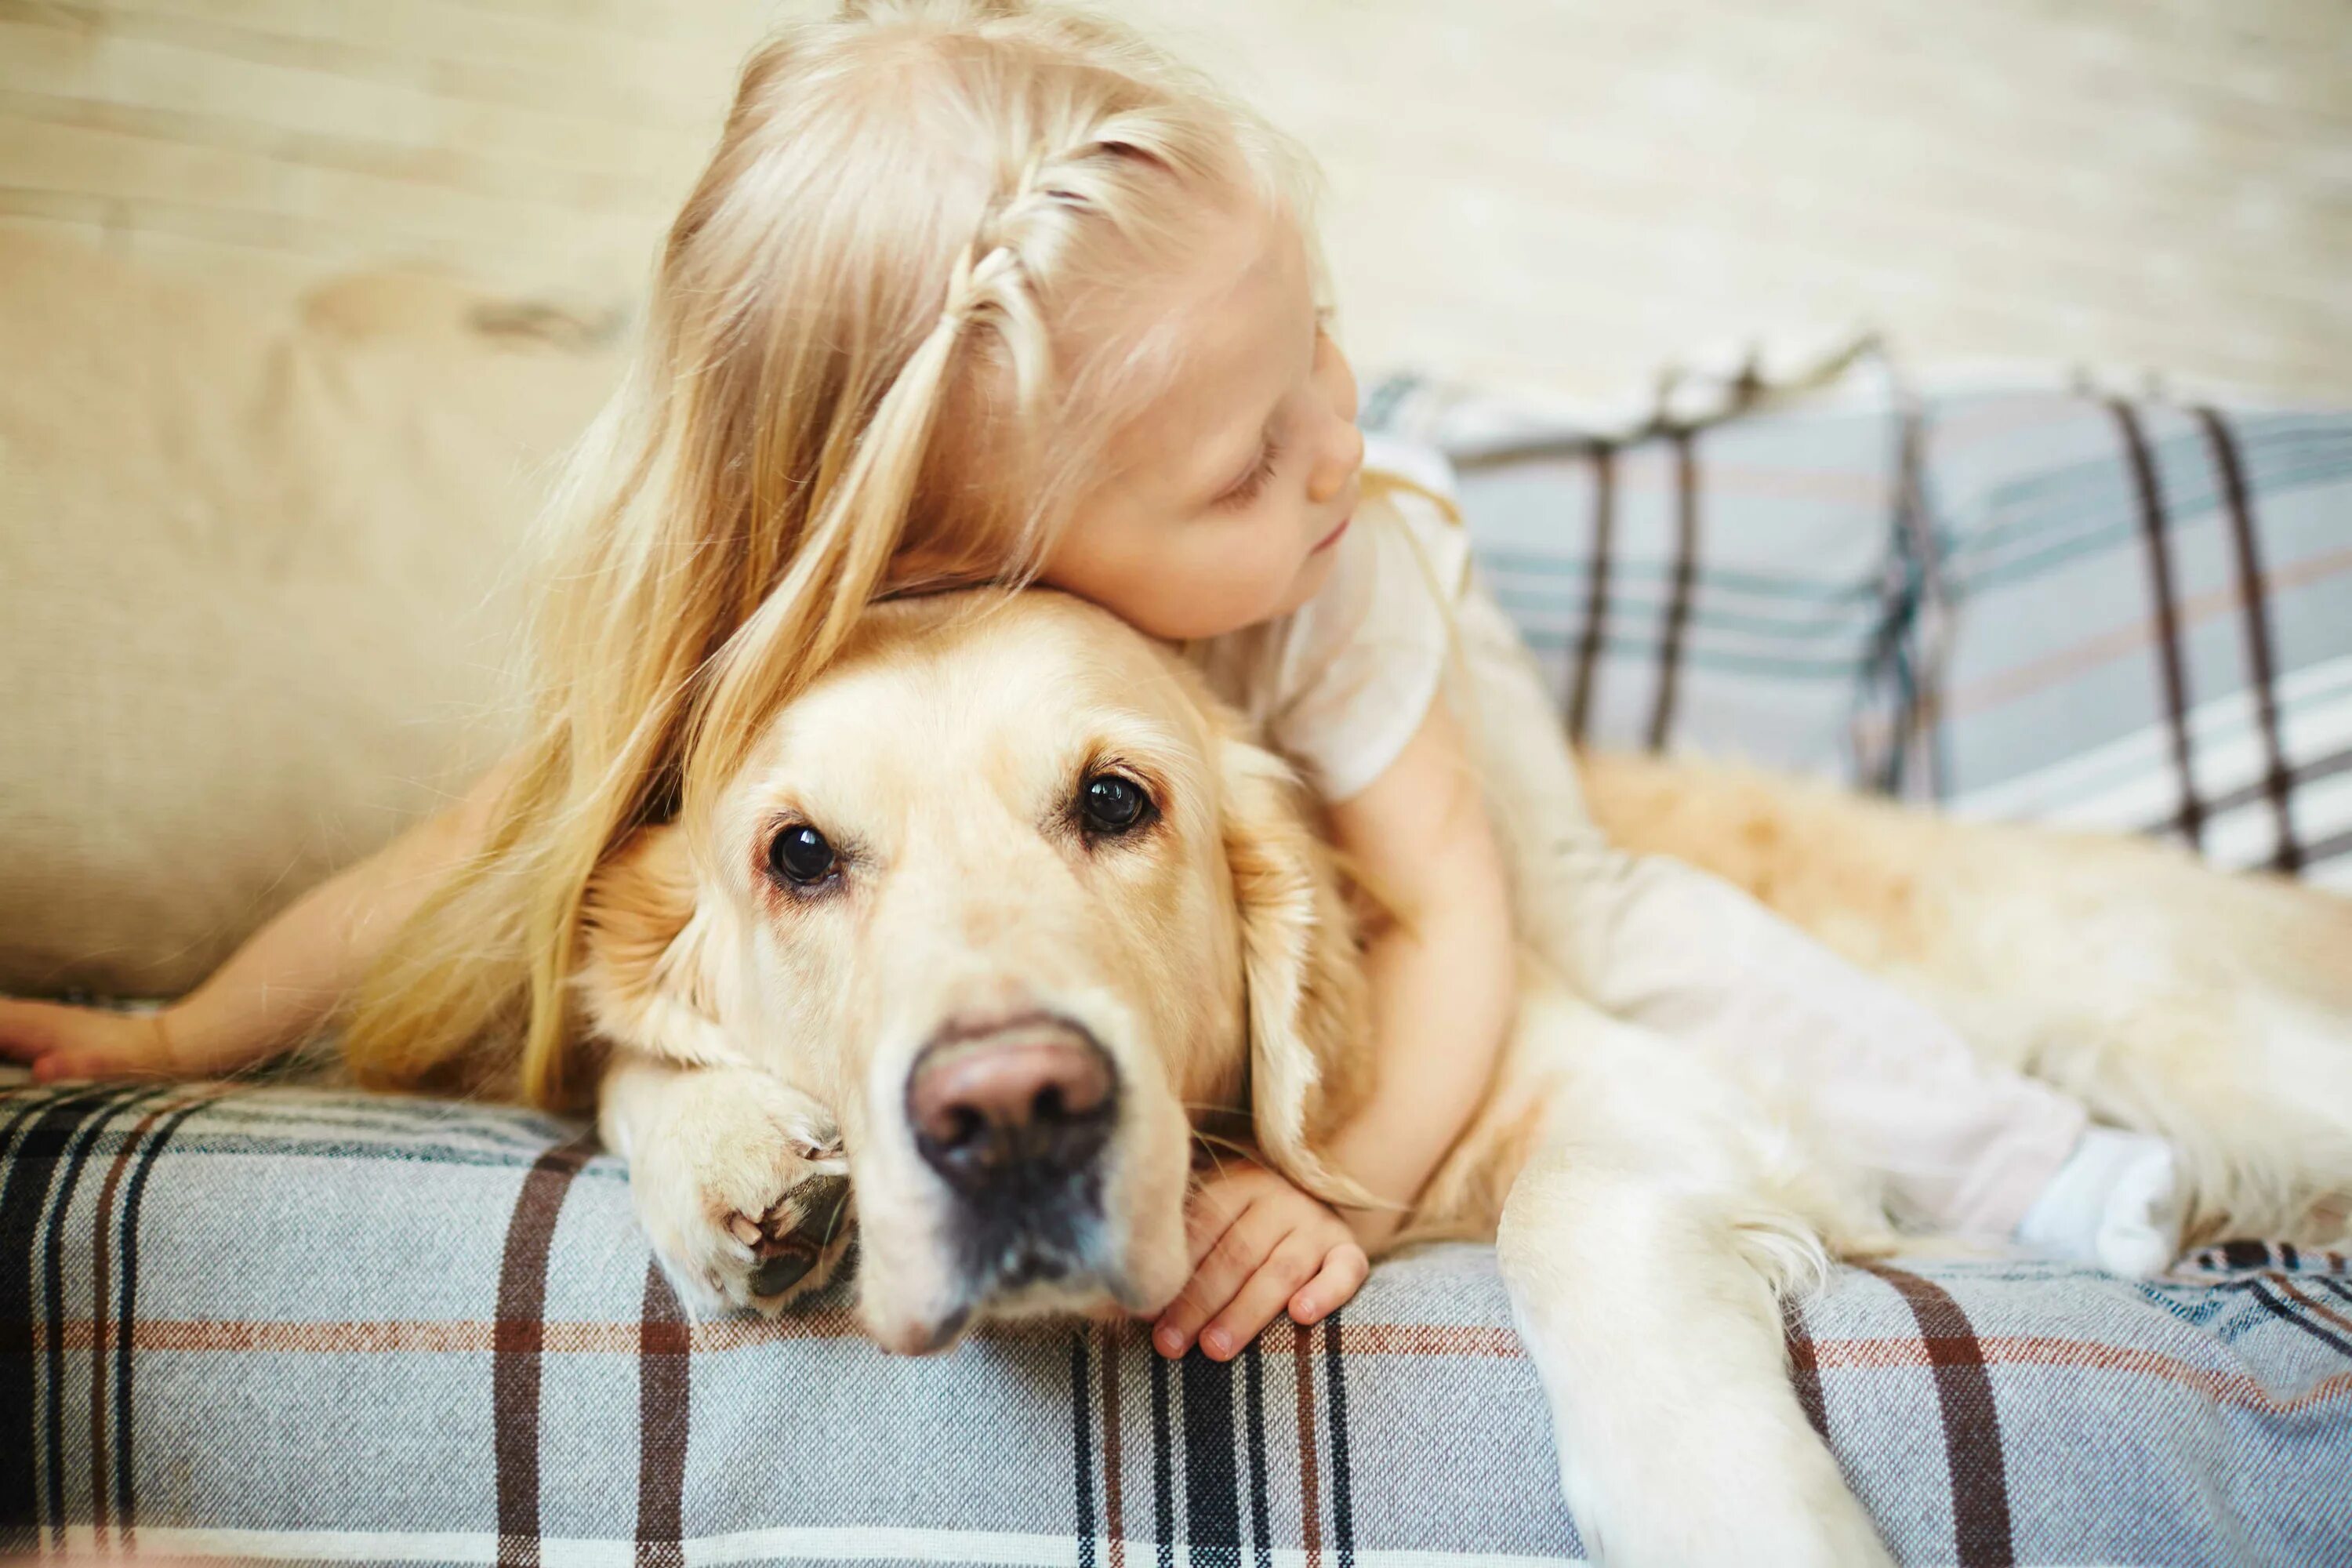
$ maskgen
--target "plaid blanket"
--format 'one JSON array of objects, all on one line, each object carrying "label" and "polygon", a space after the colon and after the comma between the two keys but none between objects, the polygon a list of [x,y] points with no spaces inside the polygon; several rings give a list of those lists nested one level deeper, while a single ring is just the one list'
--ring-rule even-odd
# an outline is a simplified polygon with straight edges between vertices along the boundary
[{"label": "plaid blanket", "polygon": [[[1278,1327],[1233,1364],[1159,1359],[1132,1328],[1046,1325],[987,1332],[940,1360],[890,1359],[862,1341],[838,1295],[783,1320],[685,1321],[632,1218],[623,1169],[578,1126],[521,1111],[280,1086],[176,1085],[40,1089],[0,1079],[0,1552],[134,1547],[142,1553],[388,1563],[966,1563],[1109,1565],[1576,1563],[1583,1551],[1559,1494],[1549,1426],[1487,1247],[1436,1247],[1382,1264],[1353,1304],[1311,1333]],[[2025,1261],[1912,1261],[1848,1272],[1790,1317],[1790,1355],[1803,1404],[1905,1563],[2342,1564],[2352,1554],[2352,1278],[2345,1259],[2249,1245],[2205,1255],[2179,1278],[2141,1286]]]}]

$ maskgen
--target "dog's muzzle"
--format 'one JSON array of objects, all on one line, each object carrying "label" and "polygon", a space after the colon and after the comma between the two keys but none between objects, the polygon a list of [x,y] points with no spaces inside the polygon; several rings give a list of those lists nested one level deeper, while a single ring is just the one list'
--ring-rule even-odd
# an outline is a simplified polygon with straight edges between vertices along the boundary
[{"label": "dog's muzzle", "polygon": [[1100,1265],[1104,1168],[1118,1112],[1118,1088],[1113,1062],[1087,1030],[1066,1019],[1036,1014],[974,1032],[956,1027],[942,1032],[919,1055],[907,1082],[906,1112],[919,1154],[956,1198],[954,1223],[965,1286],[978,1298],[1092,1272]]}]

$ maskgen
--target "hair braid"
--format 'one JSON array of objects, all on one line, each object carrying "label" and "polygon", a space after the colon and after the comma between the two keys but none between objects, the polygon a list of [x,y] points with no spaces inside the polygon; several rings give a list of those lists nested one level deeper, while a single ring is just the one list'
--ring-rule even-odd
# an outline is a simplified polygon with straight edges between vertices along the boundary
[{"label": "hair braid", "polygon": [[1056,386],[1040,279],[1068,247],[1073,219],[1110,211],[1114,160],[1160,161],[1170,139],[1147,111],[1105,114],[1057,151],[1031,156],[1015,181],[989,203],[978,228],[950,267],[940,313],[887,385],[838,480],[782,576],[716,657],[696,724],[696,777],[726,777],[739,765],[760,716],[771,711],[793,668],[811,675],[836,652],[877,590],[903,537],[905,521],[961,344],[973,327],[985,328],[1003,348],[1023,427],[1031,428]]},{"label": "hair braid", "polygon": [[1162,166],[1169,161],[1168,137],[1148,114],[1128,111],[1108,114],[1056,152],[1032,155],[1012,185],[992,201],[950,274],[944,315],[960,330],[964,323],[984,325],[1001,341],[1013,372],[1016,407],[1033,415],[1053,390],[1053,374],[1039,280],[1052,279],[1055,263],[1067,245],[1066,226],[1077,214],[1097,218],[1118,212],[1109,186],[1111,161],[1142,159]]}]

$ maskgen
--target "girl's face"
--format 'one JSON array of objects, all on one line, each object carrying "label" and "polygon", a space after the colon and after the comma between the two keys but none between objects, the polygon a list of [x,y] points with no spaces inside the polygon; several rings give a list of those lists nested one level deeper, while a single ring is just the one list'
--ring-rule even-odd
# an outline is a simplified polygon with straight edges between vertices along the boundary
[{"label": "girl's face", "polygon": [[1170,386],[1110,441],[1104,475],[1083,493],[1045,563],[1041,580],[1097,603],[1148,634],[1173,640],[1218,636],[1296,609],[1322,587],[1357,502],[1363,442],[1356,427],[1357,391],[1348,363],[1322,329],[1301,237],[1288,219],[1255,211],[1224,217],[1191,269],[1125,306],[1128,331],[1158,321],[1177,330],[1183,363]]}]

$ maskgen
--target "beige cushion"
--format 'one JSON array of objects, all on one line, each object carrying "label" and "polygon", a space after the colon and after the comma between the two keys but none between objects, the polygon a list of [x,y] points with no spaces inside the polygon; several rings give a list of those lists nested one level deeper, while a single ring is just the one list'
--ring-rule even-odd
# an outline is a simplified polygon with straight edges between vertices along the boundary
[{"label": "beige cushion", "polygon": [[598,403],[617,370],[609,349],[527,344],[474,329],[461,296],[359,280],[315,299],[300,320],[270,317],[73,246],[0,232],[0,991],[166,994],[196,982],[257,922],[339,865],[365,853],[471,777],[504,741],[484,705],[505,694],[524,538],[554,458]]}]

